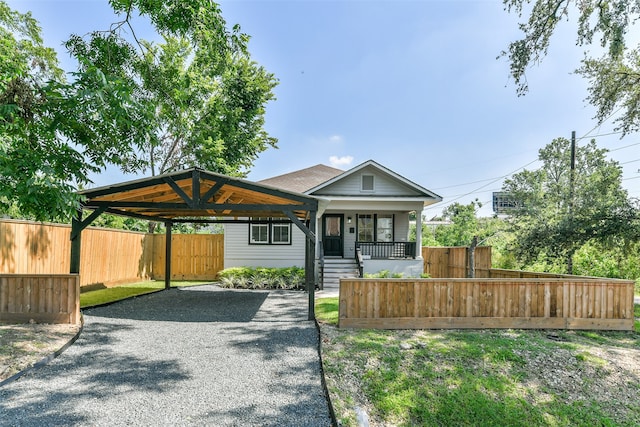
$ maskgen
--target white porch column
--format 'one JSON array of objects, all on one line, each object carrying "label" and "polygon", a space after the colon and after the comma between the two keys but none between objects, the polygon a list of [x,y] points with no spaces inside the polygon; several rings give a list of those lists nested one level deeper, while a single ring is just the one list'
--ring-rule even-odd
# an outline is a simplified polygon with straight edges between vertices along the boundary
[{"label": "white porch column", "polygon": [[422,245],[422,209],[416,211],[416,250],[415,259],[422,259],[422,249],[421,251]]}]

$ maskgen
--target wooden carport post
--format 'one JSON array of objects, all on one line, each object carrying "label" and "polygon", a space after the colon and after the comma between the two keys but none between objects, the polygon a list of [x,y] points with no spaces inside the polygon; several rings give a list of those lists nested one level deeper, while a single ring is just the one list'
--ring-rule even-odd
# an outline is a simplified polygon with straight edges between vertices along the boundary
[{"label": "wooden carport post", "polygon": [[77,217],[72,218],[72,223],[70,239],[71,241],[70,269],[70,274],[79,274],[81,254],[81,242],[82,220],[82,212],[81,208],[78,212]]},{"label": "wooden carport post", "polygon": [[79,209],[76,217],[72,218],[72,225],[70,237],[71,243],[70,266],[70,274],[80,274],[81,252],[81,232],[88,226],[101,214],[107,209],[105,207],[101,207],[93,211],[85,220],[82,219],[83,213],[82,207]]},{"label": "wooden carport post", "polygon": [[166,222],[165,225],[166,229],[165,250],[165,290],[170,289],[171,277],[171,256],[172,244],[171,246],[172,240],[172,222]]},{"label": "wooden carport post", "polygon": [[[315,251],[316,239],[307,235],[306,238],[305,263],[305,277],[308,294],[308,320],[315,320]],[[310,213],[309,228],[312,235],[315,236],[316,226],[316,211],[311,211]]]}]

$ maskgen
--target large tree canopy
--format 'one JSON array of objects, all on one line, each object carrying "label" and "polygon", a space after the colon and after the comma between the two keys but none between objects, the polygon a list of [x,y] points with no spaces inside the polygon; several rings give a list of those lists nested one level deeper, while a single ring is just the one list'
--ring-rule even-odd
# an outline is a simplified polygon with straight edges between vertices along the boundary
[{"label": "large tree canopy", "polygon": [[629,247],[640,235],[638,210],[628,198],[627,192],[621,186],[621,169],[617,162],[606,159],[607,150],[598,149],[594,141],[576,148],[575,171],[571,171],[571,142],[563,138],[558,138],[539,151],[539,158],[544,165],[536,171],[524,170],[504,182],[503,189],[521,202],[522,207],[513,211],[510,219],[515,235],[515,251],[518,258],[527,263],[543,258],[553,263],[565,259],[570,270],[572,257],[576,250],[588,242],[594,242],[604,246]]},{"label": "large tree canopy", "polygon": [[511,43],[503,55],[507,56],[510,62],[510,72],[517,85],[519,94],[523,94],[528,90],[526,71],[533,64],[539,63],[547,53],[554,33],[562,21],[566,21],[573,17],[577,22],[576,43],[586,48],[597,43],[599,51],[605,51],[596,57],[587,51],[581,65],[576,71],[590,82],[588,101],[597,108],[596,119],[601,123],[620,110],[620,114],[616,120],[618,127],[624,134],[640,130],[640,50],[636,40],[629,40],[640,14],[640,0],[615,0],[611,1],[583,0],[503,0],[506,9],[521,16],[528,15],[528,19],[519,26],[523,33],[522,38]]},{"label": "large tree canopy", "polygon": [[131,152],[142,139],[137,128],[127,125],[129,106],[134,107],[129,86],[94,66],[87,65],[83,72],[74,74],[72,83],[66,83],[53,50],[43,46],[40,27],[30,14],[21,14],[11,10],[4,2],[0,4],[0,209],[18,208],[22,214],[40,219],[56,218],[69,213],[76,206],[75,187],[87,183],[89,173],[98,171],[109,163],[128,168],[137,162],[134,155],[123,161],[121,153]]},{"label": "large tree canopy", "polygon": [[[40,219],[66,218],[77,206],[75,188],[89,184],[89,175],[103,170],[108,165],[116,165],[128,172],[151,169],[152,175],[195,165],[221,173],[241,175],[246,173],[259,153],[277,142],[263,130],[266,103],[273,98],[272,90],[277,83],[275,77],[251,60],[247,47],[249,37],[241,32],[238,26],[228,29],[217,5],[209,0],[178,1],[110,0],[111,7],[123,18],[108,29],[83,36],[73,35],[64,44],[79,65],[67,82],[57,63],[55,53],[43,45],[39,27],[31,15],[11,11],[4,2],[0,4],[0,211],[16,205],[23,214]],[[149,20],[164,41],[157,44],[139,39],[133,22],[138,15]]]}]

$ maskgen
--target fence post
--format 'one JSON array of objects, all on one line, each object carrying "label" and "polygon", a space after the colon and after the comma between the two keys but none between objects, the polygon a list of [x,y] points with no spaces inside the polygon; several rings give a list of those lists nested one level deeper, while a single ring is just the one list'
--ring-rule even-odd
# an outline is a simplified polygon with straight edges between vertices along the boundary
[{"label": "fence post", "polygon": [[468,273],[468,278],[475,278],[475,252],[478,242],[478,237],[474,236],[472,240],[471,244],[468,250],[468,260],[469,264]]}]

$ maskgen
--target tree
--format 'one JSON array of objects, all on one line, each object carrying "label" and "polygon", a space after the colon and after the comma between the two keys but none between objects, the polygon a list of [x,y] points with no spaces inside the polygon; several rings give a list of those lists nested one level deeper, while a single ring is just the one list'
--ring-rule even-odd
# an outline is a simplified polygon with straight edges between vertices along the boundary
[{"label": "tree", "polygon": [[[276,84],[274,77],[249,59],[244,51],[235,52],[223,59],[223,64],[213,68],[208,62],[199,59],[201,53],[193,51],[184,39],[168,38],[165,43],[155,47],[150,46],[145,58],[143,77],[145,91],[150,102],[156,106],[156,126],[154,130],[159,145],[149,147],[149,163],[153,175],[194,166],[198,166],[224,174],[244,176],[259,153],[270,147],[275,147],[277,141],[263,130],[265,103],[274,98],[272,91]],[[171,87],[166,89],[167,81]]]},{"label": "tree", "polygon": [[[276,139],[269,136],[263,128],[266,103],[274,98],[272,91],[278,82],[274,76],[251,60],[247,46],[249,38],[237,25],[229,31],[217,5],[208,0],[191,2],[169,1],[166,6],[171,13],[166,15],[164,6],[143,0],[113,0],[112,4],[117,12],[125,14],[125,19],[107,32],[95,32],[86,37],[72,36],[67,45],[71,53],[82,62],[98,63],[110,68],[111,72],[135,83],[135,97],[149,114],[148,130],[149,134],[142,155],[153,175],[196,166],[224,174],[244,176],[260,152],[276,145]],[[157,44],[137,39],[130,17],[136,9],[143,14],[148,14],[165,42]],[[135,35],[132,41],[127,39],[123,27]],[[115,51],[123,59],[113,61]]]},{"label": "tree", "polygon": [[442,225],[436,228],[435,235],[437,242],[443,246],[469,246],[473,240],[474,236],[478,236],[478,220],[476,216],[476,211],[483,205],[477,200],[465,205],[456,202],[444,209],[442,215],[444,220],[450,220],[451,224],[446,226]]},{"label": "tree", "polygon": [[628,246],[639,237],[638,210],[628,198],[627,192],[621,186],[621,169],[616,161],[606,159],[607,150],[598,148],[593,140],[581,147],[577,147],[573,190],[571,184],[571,142],[563,138],[557,138],[538,152],[543,165],[540,169],[533,171],[524,170],[504,182],[503,190],[511,193],[524,206],[513,212],[509,220],[515,236],[515,254],[522,262],[530,263],[541,259],[552,263],[559,259],[566,260],[568,274],[572,273],[572,260],[574,252],[588,242],[594,242],[606,246]]},{"label": "tree", "polygon": [[581,46],[594,45],[594,38],[599,38],[599,46],[606,51],[598,58],[591,57],[587,51],[581,65],[576,72],[590,81],[588,101],[596,107],[596,119],[600,124],[621,108],[622,112],[616,121],[623,134],[640,130],[640,50],[638,45],[630,45],[629,35],[633,33],[634,25],[640,17],[640,3],[636,0],[616,0],[610,1],[588,0],[536,0],[528,10],[529,0],[503,0],[506,10],[518,13],[521,17],[527,7],[528,19],[519,26],[524,34],[522,38],[511,43],[503,55],[508,57],[510,64],[510,74],[514,79],[520,95],[528,91],[526,71],[533,64],[539,63],[547,53],[551,42],[551,38],[561,21],[568,20],[570,15],[577,14],[578,29],[576,43]]},{"label": "tree", "polygon": [[[65,82],[52,50],[42,46],[40,31],[30,14],[20,15],[1,3],[0,20],[2,26],[0,94],[0,155],[0,210],[15,199],[22,211],[39,219],[67,218],[79,205],[74,190],[89,183],[89,174],[100,172],[109,164],[118,166],[128,173],[150,169],[154,174],[192,166],[197,166],[228,174],[244,176],[259,153],[277,142],[263,130],[265,105],[273,97],[272,90],[276,84],[275,78],[251,60],[247,48],[248,38],[237,25],[229,31],[217,5],[209,0],[178,1],[110,0],[113,10],[125,17],[105,31],[96,31],[86,36],[72,35],[65,45],[78,64],[70,83]],[[165,42],[157,45],[137,38],[132,18],[136,14],[147,17]]]},{"label": "tree", "polygon": [[129,87],[94,67],[88,67],[81,73],[75,74],[73,83],[66,83],[53,50],[43,46],[40,27],[30,14],[21,14],[11,10],[4,2],[0,2],[0,210],[5,211],[17,207],[24,215],[38,219],[53,219],[67,216],[77,207],[78,197],[74,194],[75,187],[89,183],[89,173],[98,171],[107,164],[116,164],[125,168],[136,160],[134,155],[124,162],[119,154],[131,151],[139,139],[135,138],[136,129],[128,127],[123,104],[130,101]]}]

